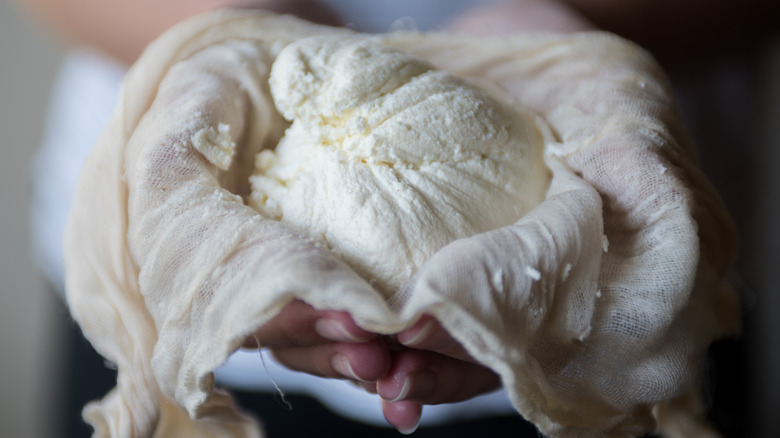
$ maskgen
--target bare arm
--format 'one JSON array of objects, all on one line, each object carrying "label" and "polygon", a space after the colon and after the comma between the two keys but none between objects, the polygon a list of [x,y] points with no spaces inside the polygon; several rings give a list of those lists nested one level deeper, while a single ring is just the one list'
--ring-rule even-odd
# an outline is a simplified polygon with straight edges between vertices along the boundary
[{"label": "bare arm", "polygon": [[302,0],[92,0],[16,0],[57,35],[63,36],[69,42],[95,48],[127,64],[132,63],[147,45],[165,30],[181,20],[206,11],[222,7],[242,7],[266,9],[282,13],[291,13],[324,22],[334,22],[334,17],[321,8],[314,7],[313,2]]}]

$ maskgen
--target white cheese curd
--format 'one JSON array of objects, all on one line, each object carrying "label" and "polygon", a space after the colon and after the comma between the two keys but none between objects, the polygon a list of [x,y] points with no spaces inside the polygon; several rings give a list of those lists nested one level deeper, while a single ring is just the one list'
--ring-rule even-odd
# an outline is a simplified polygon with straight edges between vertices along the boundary
[{"label": "white cheese curd", "polygon": [[319,37],[301,40],[285,48],[274,63],[269,80],[276,108],[292,123],[274,150],[263,150],[257,157],[250,204],[264,216],[280,220],[299,232],[323,243],[388,297],[403,286],[427,259],[451,241],[512,224],[543,200],[551,176],[543,161],[545,138],[534,117],[521,108],[500,101],[446,71],[439,70],[405,52],[379,44],[369,37]]}]

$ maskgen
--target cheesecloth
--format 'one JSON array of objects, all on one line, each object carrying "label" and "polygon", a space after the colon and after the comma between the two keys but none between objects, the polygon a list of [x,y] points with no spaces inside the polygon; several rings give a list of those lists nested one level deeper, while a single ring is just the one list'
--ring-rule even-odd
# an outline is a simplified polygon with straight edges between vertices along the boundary
[{"label": "cheesecloth", "polygon": [[686,134],[666,80],[653,59],[633,45],[609,34],[533,34],[497,37],[438,34],[398,33],[371,37],[410,52],[535,112],[549,124],[558,142],[547,146],[546,161],[554,177],[544,201],[513,225],[452,243],[425,263],[407,285],[387,300],[328,251],[244,205],[255,153],[277,143],[286,125],[269,98],[268,75],[273,58],[290,42],[313,35],[351,34],[349,30],[318,26],[291,17],[244,11],[217,11],[181,23],[152,44],[125,78],[120,105],[83,169],[65,235],[66,293],[72,314],[96,349],[118,367],[117,388],[83,410],[98,436],[137,437],[160,436],[261,436],[259,422],[238,411],[228,394],[214,387],[213,372],[248,336],[296,297],[316,307],[348,311],[364,329],[390,334],[411,326],[422,313],[433,314],[478,361],[499,373],[517,411],[551,437],[633,436],[658,427],[670,436],[705,436],[711,432],[701,418],[696,392],[704,352],[712,340],[738,327],[738,302],[722,278],[735,252],[734,230],[719,199],[697,167],[694,148]]}]

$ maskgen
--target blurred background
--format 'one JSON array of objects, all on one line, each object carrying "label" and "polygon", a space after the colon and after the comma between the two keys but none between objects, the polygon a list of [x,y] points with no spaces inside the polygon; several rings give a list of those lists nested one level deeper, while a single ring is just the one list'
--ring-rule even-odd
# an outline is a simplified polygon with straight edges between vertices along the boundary
[{"label": "blurred background", "polygon": [[[780,295],[780,103],[780,39],[773,37],[747,51],[735,51],[715,62],[699,64],[697,68],[679,68],[673,63],[671,71],[689,128],[701,150],[702,164],[722,194],[742,234],[741,253],[730,279],[743,296],[745,328],[741,338],[720,342],[713,347],[707,387],[712,419],[728,437],[780,437]],[[74,328],[61,302],[37,270],[31,255],[29,232],[30,161],[41,140],[47,102],[64,49],[7,0],[0,0],[0,201],[0,395],[0,437],[59,437],[62,425],[73,419],[82,404],[62,397],[67,385],[89,385],[90,372],[82,373],[76,382],[72,370],[67,370]]]},{"label": "blurred background", "polygon": [[64,338],[61,334],[64,314],[57,297],[51,294],[32,261],[29,242],[28,203],[30,186],[29,163],[42,137],[43,117],[60,58],[60,51],[51,38],[32,26],[27,18],[20,15],[14,5],[5,0],[0,0],[0,144],[0,268],[0,437],[56,437],[56,419],[59,408],[53,401],[52,391],[60,379],[58,372],[64,350],[60,346]]}]

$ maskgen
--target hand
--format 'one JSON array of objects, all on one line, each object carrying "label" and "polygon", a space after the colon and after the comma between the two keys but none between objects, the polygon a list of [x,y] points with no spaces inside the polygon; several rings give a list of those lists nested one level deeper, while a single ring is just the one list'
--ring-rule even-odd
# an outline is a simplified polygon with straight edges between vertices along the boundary
[{"label": "hand", "polygon": [[396,339],[404,348],[392,352],[392,367],[386,375],[376,382],[364,383],[363,387],[368,391],[377,393],[383,398],[383,412],[388,422],[403,433],[409,433],[415,430],[420,419],[423,405],[428,404],[432,405],[462,401],[497,389],[500,385],[500,379],[493,371],[477,363],[460,344],[449,335],[433,317],[425,315],[410,328],[397,334]]},{"label": "hand", "polygon": [[289,304],[275,317],[246,339],[244,348],[270,348],[277,361],[291,369],[322,377],[353,380],[371,393],[378,393],[383,399],[383,409],[387,422],[406,434],[416,429],[421,416],[423,405],[457,402],[498,388],[500,384],[498,376],[488,369],[476,363],[461,346],[432,317],[424,316],[415,325],[395,336],[402,348],[395,348],[391,352],[384,338],[360,328],[346,312],[327,310],[317,310],[304,302],[296,300]]},{"label": "hand", "polygon": [[271,349],[276,359],[288,368],[322,377],[353,380],[369,392],[379,394],[383,399],[383,411],[388,422],[402,432],[412,432],[419,422],[423,405],[458,402],[494,390],[500,386],[499,378],[494,372],[476,363],[461,346],[432,317],[424,316],[414,325],[396,336],[398,345],[358,327],[347,313],[327,310],[320,311],[301,301],[294,301],[286,306],[279,314],[247,339],[243,347],[266,347]]},{"label": "hand", "polygon": [[277,360],[289,368],[322,377],[346,379],[357,381],[375,381],[386,375],[391,367],[390,354],[386,344],[378,335],[361,329],[346,312],[327,310],[317,310],[302,301],[296,300],[287,305],[279,314],[246,339],[243,347],[258,347],[271,349]]}]

